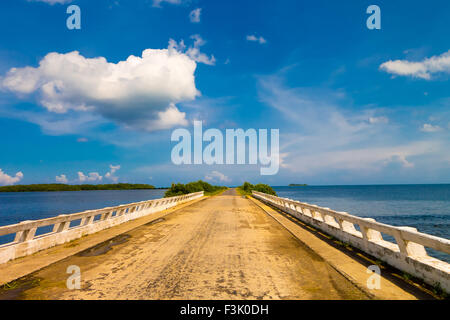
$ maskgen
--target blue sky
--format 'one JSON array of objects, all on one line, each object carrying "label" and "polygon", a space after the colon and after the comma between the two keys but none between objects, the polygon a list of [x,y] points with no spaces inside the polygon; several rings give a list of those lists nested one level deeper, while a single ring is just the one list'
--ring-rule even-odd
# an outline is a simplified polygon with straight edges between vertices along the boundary
[{"label": "blue sky", "polygon": [[[450,3],[446,1],[357,1],[309,1],[95,0],[7,0],[0,2],[0,184],[131,182],[148,183],[161,186],[203,178],[218,184],[239,185],[245,180],[280,185],[302,183],[325,185],[336,184],[450,183]],[[280,129],[280,152],[282,163],[277,175],[261,177],[258,165],[173,165],[170,156],[174,143],[170,141],[172,130],[181,127],[192,129],[193,120],[202,120],[205,128]],[[81,30],[70,30],[66,27],[67,7],[73,3],[81,8]],[[374,3],[381,8],[381,30],[368,30],[366,8]],[[157,73],[162,66],[167,72]]]}]

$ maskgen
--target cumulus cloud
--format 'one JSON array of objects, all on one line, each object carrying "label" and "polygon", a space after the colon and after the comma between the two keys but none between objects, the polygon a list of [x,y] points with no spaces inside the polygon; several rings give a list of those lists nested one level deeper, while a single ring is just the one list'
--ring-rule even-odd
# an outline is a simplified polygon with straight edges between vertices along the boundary
[{"label": "cumulus cloud", "polygon": [[87,175],[86,175],[82,172],[78,172],[78,181],[82,183],[85,182],[98,182],[102,181],[103,177],[96,172],[92,172]]},{"label": "cumulus cloud", "polygon": [[197,8],[197,9],[192,10],[189,15],[190,21],[193,23],[198,23],[200,22],[200,18],[202,9],[201,8]]},{"label": "cumulus cloud", "polygon": [[267,43],[267,40],[261,36],[259,37],[258,37],[254,35],[247,35],[246,39],[248,40],[246,41],[257,42],[261,44],[263,44]]},{"label": "cumulus cloud", "polygon": [[212,171],[211,173],[206,175],[205,178],[205,180],[210,181],[231,182],[231,179],[222,173],[218,171]]},{"label": "cumulus cloud", "polygon": [[[92,172],[86,175],[82,171],[78,171],[77,174],[77,179],[73,180],[72,183],[77,183],[96,182],[100,182],[105,178],[117,183],[119,178],[114,174],[122,167],[119,165],[109,165],[109,170],[104,176],[104,177],[97,172]],[[62,183],[67,183],[70,181],[69,180],[65,174],[61,174],[60,176],[56,176],[56,181]]]},{"label": "cumulus cloud", "polygon": [[434,125],[426,123],[419,129],[423,132],[431,133],[441,131],[442,129],[441,127],[437,125]]},{"label": "cumulus cloud", "polygon": [[176,103],[193,100],[201,94],[196,88],[194,74],[197,62],[211,65],[215,63],[215,58],[203,54],[199,49],[205,42],[199,35],[193,35],[194,44],[186,50],[183,40],[178,45],[172,38],[167,49],[145,49],[141,57],[131,55],[126,60],[115,63],[108,62],[105,57],[87,58],[76,51],[64,54],[54,52],[46,55],[40,62],[38,67],[12,68],[0,81],[0,86],[20,96],[31,96],[38,100],[39,104],[52,113],[83,112],[97,115],[128,127],[150,131],[186,124],[185,113],[178,111]]},{"label": "cumulus cloud", "polygon": [[68,183],[68,179],[67,179],[66,175],[62,174],[60,176],[56,176],[55,180],[60,183],[66,184]]},{"label": "cumulus cloud", "polygon": [[4,186],[7,185],[12,185],[20,181],[24,176],[22,172],[18,172],[14,175],[16,176],[10,176],[4,172],[0,168],[0,185]]},{"label": "cumulus cloud", "polygon": [[405,60],[391,60],[384,63],[380,65],[380,69],[391,74],[402,76],[409,76],[422,79],[429,80],[431,79],[431,75],[437,73],[450,73],[450,50],[438,56],[434,56],[417,62]]},{"label": "cumulus cloud", "polygon": [[122,167],[119,165],[116,166],[110,165],[110,171],[105,174],[105,177],[111,180],[116,183],[118,182],[118,177],[117,177],[114,175],[116,171],[120,169]]},{"label": "cumulus cloud", "polygon": [[157,130],[169,129],[178,125],[185,126],[189,123],[185,118],[185,112],[180,112],[174,104],[171,104],[168,109],[164,111],[158,112],[158,118],[149,122],[151,127]]}]

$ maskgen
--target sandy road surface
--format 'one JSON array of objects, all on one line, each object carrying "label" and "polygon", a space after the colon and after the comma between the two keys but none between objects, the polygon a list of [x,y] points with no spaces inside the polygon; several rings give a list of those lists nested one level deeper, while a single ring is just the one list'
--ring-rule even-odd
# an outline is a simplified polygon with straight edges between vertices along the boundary
[{"label": "sandy road surface", "polygon": [[[22,292],[19,298],[32,299],[367,299],[366,295],[355,287],[314,253],[310,251],[251,201],[237,195],[232,190],[189,206],[167,216],[163,219],[134,229],[108,245],[99,246],[88,252],[70,257],[41,270],[32,275],[39,285]],[[72,264],[81,268],[81,290],[68,290],[66,286],[67,268]]]}]

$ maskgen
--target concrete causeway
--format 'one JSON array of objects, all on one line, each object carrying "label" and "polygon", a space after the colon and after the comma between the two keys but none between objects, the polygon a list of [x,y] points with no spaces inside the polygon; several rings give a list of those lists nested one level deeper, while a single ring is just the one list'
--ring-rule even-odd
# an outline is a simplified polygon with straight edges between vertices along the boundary
[{"label": "concrete causeway", "polygon": [[[29,256],[14,260],[0,266],[0,273],[13,275],[19,268],[23,268],[23,277],[10,283],[9,288],[0,290],[0,299],[264,299],[405,299],[432,298],[425,293],[383,276],[380,290],[368,290],[365,284],[368,277],[366,265],[324,241],[299,224],[287,221],[285,217],[257,200],[239,196],[233,188],[218,196],[197,199],[162,212],[137,219],[59,246],[41,251]],[[69,290],[66,285],[68,276],[67,268],[74,265],[81,269],[81,290]],[[25,276],[27,267],[31,272]],[[67,256],[60,255],[66,250]]]}]

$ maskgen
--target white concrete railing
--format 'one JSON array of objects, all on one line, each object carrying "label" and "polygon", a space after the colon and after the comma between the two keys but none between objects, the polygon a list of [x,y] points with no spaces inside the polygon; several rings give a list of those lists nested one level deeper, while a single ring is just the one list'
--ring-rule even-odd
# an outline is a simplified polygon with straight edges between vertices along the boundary
[{"label": "white concrete railing", "polygon": [[[450,240],[418,232],[416,228],[406,227],[396,227],[378,222],[370,218],[363,218],[351,215],[345,212],[340,212],[301,202],[253,191],[252,193],[254,197],[270,204],[310,225],[315,227],[344,242],[349,243],[353,246],[401,270],[419,278],[431,285],[439,284],[446,292],[450,292],[450,264],[427,255],[425,246],[450,255]],[[392,235],[396,243],[384,240],[382,234]],[[359,226],[359,232],[354,226]]]},{"label": "white concrete railing", "polygon": [[[0,264],[14,259],[32,254],[38,251],[71,241],[86,235],[94,233],[147,215],[156,212],[162,211],[173,206],[202,197],[204,194],[204,191],[185,195],[139,202],[122,205],[95,210],[90,210],[78,213],[63,215],[45,219],[32,221],[24,221],[17,224],[0,227],[0,236],[11,234],[15,234],[15,238],[13,242],[0,245]],[[44,234],[36,235],[38,228],[44,227],[53,226],[53,230]],[[79,220],[79,224],[71,227],[71,223],[76,224]]]}]

